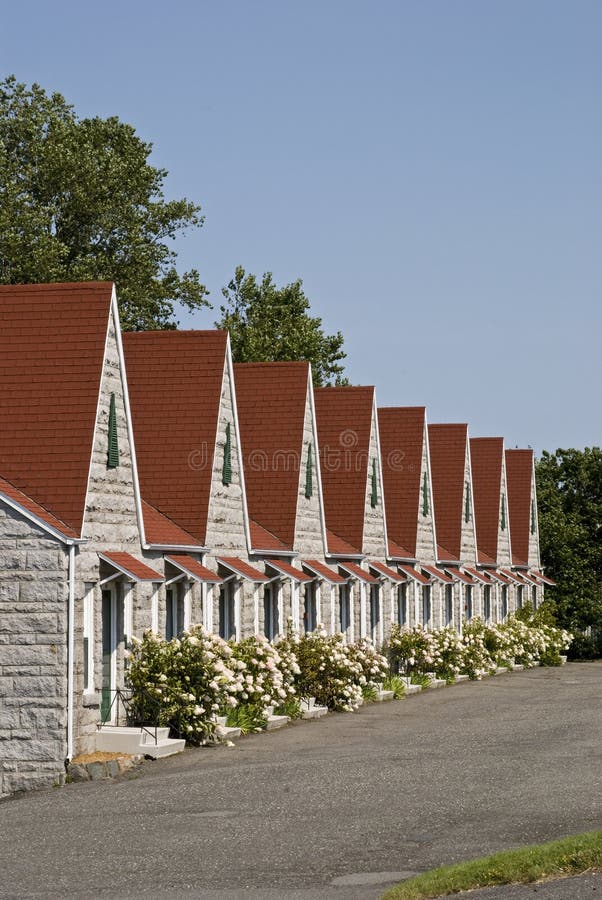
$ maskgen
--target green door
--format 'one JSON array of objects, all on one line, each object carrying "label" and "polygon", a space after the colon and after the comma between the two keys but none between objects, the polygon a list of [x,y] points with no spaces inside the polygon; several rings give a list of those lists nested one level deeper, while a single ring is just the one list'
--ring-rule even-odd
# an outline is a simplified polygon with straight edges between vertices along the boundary
[{"label": "green door", "polygon": [[105,721],[109,715],[112,695],[111,691],[114,686],[112,682],[112,659],[114,648],[114,626],[113,619],[114,611],[113,596],[111,590],[103,590],[102,595],[102,682],[101,705],[101,721]]}]

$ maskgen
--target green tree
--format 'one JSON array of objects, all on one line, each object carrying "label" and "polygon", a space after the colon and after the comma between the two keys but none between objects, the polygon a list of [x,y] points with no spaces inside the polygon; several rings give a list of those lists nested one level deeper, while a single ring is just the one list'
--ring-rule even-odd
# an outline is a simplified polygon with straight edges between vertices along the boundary
[{"label": "green tree", "polygon": [[113,280],[117,286],[123,328],[129,329],[174,328],[174,301],[178,301],[191,310],[207,305],[206,292],[195,269],[179,274],[175,267],[176,254],[169,242],[186,228],[202,226],[200,207],[185,199],[166,201],[162,190],[167,171],[149,165],[152,144],[143,142],[132,127],[114,117],[80,119],[59,93],[48,94],[36,83],[30,88],[10,76],[0,83],[0,284],[93,280]]},{"label": "green tree", "polygon": [[559,623],[565,627],[581,629],[591,626],[602,628],[602,449],[596,447],[583,450],[559,449],[554,453],[544,452],[536,467],[541,553],[547,571],[558,584],[550,592],[556,604]]},{"label": "green tree", "polygon": [[344,366],[340,363],[347,356],[342,348],[344,339],[341,333],[326,335],[322,328],[322,319],[309,314],[310,304],[302,288],[301,278],[283,287],[277,287],[270,272],[264,273],[261,282],[238,265],[232,280],[222,291],[226,304],[220,307],[221,317],[214,325],[230,332],[234,362],[252,362],[305,360],[311,362],[314,384],[318,386],[334,383],[346,385],[347,379],[343,376]]}]

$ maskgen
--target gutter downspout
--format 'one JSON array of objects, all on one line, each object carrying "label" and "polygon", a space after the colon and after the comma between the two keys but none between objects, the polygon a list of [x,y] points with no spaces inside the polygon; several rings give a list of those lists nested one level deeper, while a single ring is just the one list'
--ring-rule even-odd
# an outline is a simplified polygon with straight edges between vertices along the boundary
[{"label": "gutter downspout", "polygon": [[68,593],[68,681],[67,689],[68,691],[67,704],[67,763],[73,758],[73,744],[74,694],[74,636],[75,624],[74,619],[75,569],[75,545],[71,544],[69,548],[69,570]]}]

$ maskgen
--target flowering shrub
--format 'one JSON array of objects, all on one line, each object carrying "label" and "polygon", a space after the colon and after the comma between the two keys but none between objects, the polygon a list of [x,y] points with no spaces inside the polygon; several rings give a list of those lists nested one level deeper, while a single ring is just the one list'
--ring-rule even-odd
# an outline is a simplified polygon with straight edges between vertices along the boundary
[{"label": "flowering shrub", "polygon": [[366,686],[375,687],[383,682],[389,674],[389,664],[387,658],[378,652],[370,639],[363,638],[353,643],[346,645],[347,652],[350,658],[361,667]]},{"label": "flowering shrub", "polygon": [[290,655],[285,660],[278,649],[263,636],[248,637],[240,642],[231,641],[229,645],[232,652],[232,667],[237,666],[242,672],[243,689],[238,696],[239,702],[243,702],[263,708],[270,706],[277,706],[287,701],[295,693],[294,684],[294,667],[299,668]]},{"label": "flowering shrub", "polygon": [[284,639],[277,645],[279,650],[286,648],[295,655],[299,669],[295,682],[296,693],[301,697],[315,697],[318,704],[327,706],[332,709],[352,711],[358,708],[362,701],[362,687],[366,682],[362,664],[354,658],[352,653],[344,643],[341,633],[329,637],[320,625],[314,632],[299,635],[290,631]]},{"label": "flowering shrub", "polygon": [[129,657],[128,680],[133,692],[133,703],[142,716],[156,718],[161,726],[170,725],[191,743],[200,743],[213,733],[215,726],[215,715],[219,710],[237,705],[237,695],[243,691],[243,675],[237,661],[231,666],[232,649],[220,637],[199,626],[194,626],[179,637],[166,642],[149,631],[145,633],[142,640],[133,639]]},{"label": "flowering shrub", "polygon": [[465,623],[461,640],[462,648],[461,667],[463,674],[468,674],[471,679],[479,679],[484,675],[491,674],[498,667],[492,653],[496,640],[495,636],[491,632],[490,627],[477,617]]}]

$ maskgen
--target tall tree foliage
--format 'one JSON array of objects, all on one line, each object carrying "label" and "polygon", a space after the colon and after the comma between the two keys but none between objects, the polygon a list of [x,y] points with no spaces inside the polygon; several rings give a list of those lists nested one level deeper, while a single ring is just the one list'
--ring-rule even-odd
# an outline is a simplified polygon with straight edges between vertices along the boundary
[{"label": "tall tree foliage", "polygon": [[536,467],[541,553],[547,571],[557,582],[557,587],[551,590],[561,624],[571,628],[584,628],[592,625],[602,629],[602,449],[595,447],[581,451],[573,449],[560,449],[553,453],[544,452]]},{"label": "tall tree foliage", "polygon": [[324,333],[321,318],[309,315],[310,304],[302,288],[301,278],[280,288],[274,283],[272,273],[265,272],[260,282],[239,265],[230,283],[222,291],[226,303],[220,307],[221,318],[214,324],[229,331],[232,344],[233,357],[236,362],[282,361],[305,360],[311,362],[314,383],[318,386],[334,383],[347,384],[342,363],[346,356],[343,347],[344,338],[340,332],[330,336]]},{"label": "tall tree foliage", "polygon": [[11,76],[0,82],[0,284],[92,280],[114,280],[117,286],[124,329],[174,328],[174,301],[179,301],[191,310],[207,305],[206,292],[195,269],[181,274],[175,268],[176,255],[169,242],[182,230],[203,225],[199,206],[185,199],[166,201],[162,190],[167,171],[151,166],[148,161],[153,145],[140,140],[133,127],[114,118],[80,118],[59,93],[48,94],[36,84],[29,88]]}]

